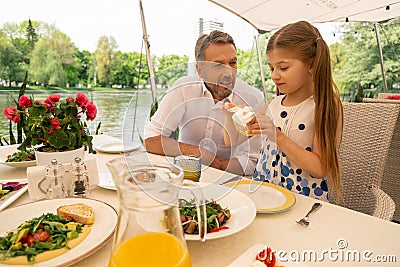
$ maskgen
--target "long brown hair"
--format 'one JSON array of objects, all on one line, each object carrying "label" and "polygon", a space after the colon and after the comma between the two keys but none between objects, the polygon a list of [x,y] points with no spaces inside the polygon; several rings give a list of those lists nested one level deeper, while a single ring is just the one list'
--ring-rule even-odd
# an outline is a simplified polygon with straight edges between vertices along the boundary
[{"label": "long brown hair", "polygon": [[331,63],[329,48],[317,28],[305,21],[300,21],[285,26],[272,35],[268,43],[266,51],[267,54],[275,48],[279,48],[291,51],[297,55],[304,63],[312,63],[313,69],[313,81],[315,108],[315,129],[318,142],[322,165],[328,179],[329,184],[332,184],[335,191],[335,199],[340,203],[340,189],[341,185],[340,166],[338,154],[338,122],[342,117],[343,108],[340,99],[339,91],[332,78]]}]

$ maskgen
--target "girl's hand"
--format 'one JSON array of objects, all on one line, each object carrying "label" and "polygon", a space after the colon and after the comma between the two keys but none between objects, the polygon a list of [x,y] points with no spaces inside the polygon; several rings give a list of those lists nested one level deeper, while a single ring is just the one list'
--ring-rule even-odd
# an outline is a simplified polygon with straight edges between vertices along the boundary
[{"label": "girl's hand", "polygon": [[267,135],[270,140],[274,142],[276,141],[276,128],[272,121],[267,115],[261,114],[257,114],[255,118],[247,124],[248,129],[254,134],[262,134]]},{"label": "girl's hand", "polygon": [[263,134],[267,135],[270,140],[274,142],[276,142],[276,128],[271,119],[267,115],[268,103],[266,103],[256,112],[256,116],[247,124],[247,126],[249,130],[252,134]]}]

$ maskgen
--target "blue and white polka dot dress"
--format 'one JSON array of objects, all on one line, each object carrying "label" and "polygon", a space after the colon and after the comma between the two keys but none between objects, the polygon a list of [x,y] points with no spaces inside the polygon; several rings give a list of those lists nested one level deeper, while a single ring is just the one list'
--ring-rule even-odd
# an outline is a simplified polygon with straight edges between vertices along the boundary
[{"label": "blue and white polka dot dress", "polygon": [[[253,175],[253,179],[277,184],[294,192],[315,198],[324,201],[328,201],[328,184],[326,178],[315,178],[297,166],[294,162],[290,162],[283,151],[272,142],[265,136],[257,165]],[[274,98],[271,102],[267,113],[272,119],[277,127],[287,136],[306,150],[312,151],[313,143],[313,139],[315,132],[314,118],[315,106],[313,96],[307,99],[298,105],[289,107],[281,105],[284,95],[281,95]]]}]

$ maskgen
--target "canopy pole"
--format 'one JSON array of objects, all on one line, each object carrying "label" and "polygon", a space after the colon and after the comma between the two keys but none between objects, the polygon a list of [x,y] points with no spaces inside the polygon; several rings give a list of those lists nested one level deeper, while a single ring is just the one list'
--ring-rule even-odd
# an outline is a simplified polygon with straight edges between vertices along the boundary
[{"label": "canopy pole", "polygon": [[260,71],[262,84],[264,97],[266,101],[268,100],[266,86],[265,80],[263,67],[262,60],[261,48],[260,47],[261,36],[259,33],[256,38],[256,36],[254,36],[257,50],[258,59]]},{"label": "canopy pole", "polygon": [[374,28],[375,30],[378,47],[380,57],[380,61],[382,76],[384,86],[384,90],[385,92],[389,90],[388,89],[387,83],[385,70],[384,66],[384,62],[382,49],[380,36],[379,27],[379,23],[377,22],[375,23],[374,24]]},{"label": "canopy pole", "polygon": [[143,33],[143,39],[145,43],[146,55],[148,64],[148,68],[150,77],[151,91],[152,91],[153,103],[155,103],[157,99],[156,88],[152,60],[150,50],[150,45],[148,37],[146,25],[145,20],[142,3],[142,0],[139,0],[140,13],[141,17]]}]

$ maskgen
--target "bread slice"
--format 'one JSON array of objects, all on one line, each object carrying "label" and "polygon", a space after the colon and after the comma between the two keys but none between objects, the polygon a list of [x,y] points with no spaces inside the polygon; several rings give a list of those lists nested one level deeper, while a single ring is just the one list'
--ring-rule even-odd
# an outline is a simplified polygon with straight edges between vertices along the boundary
[{"label": "bread slice", "polygon": [[57,215],[61,217],[65,216],[69,216],[75,220],[73,221],[75,221],[82,224],[93,224],[94,222],[94,214],[93,209],[91,206],[81,203],[76,203],[78,204],[74,204],[61,206],[57,209]]}]

